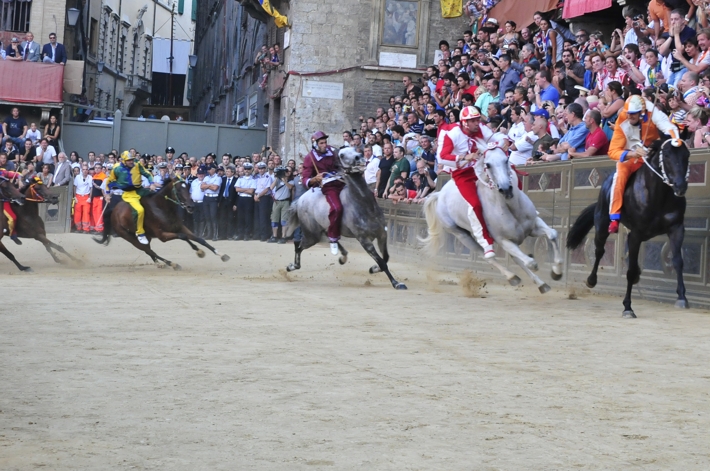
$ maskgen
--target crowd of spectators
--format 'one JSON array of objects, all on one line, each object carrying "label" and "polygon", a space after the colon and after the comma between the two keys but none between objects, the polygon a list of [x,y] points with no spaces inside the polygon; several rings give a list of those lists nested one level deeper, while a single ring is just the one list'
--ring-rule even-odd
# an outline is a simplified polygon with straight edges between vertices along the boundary
[{"label": "crowd of spectators", "polygon": [[690,147],[708,147],[710,133],[707,125],[710,91],[710,31],[706,20],[710,9],[708,0],[688,0],[685,8],[672,9],[665,0],[651,0],[646,11],[627,6],[622,11],[624,27],[615,29],[607,42],[603,32],[578,29],[574,32],[541,12],[534,13],[532,26],[520,28],[512,21],[499,22],[486,14],[498,2],[470,1],[465,5],[473,26],[452,43],[441,39],[432,64],[420,77],[403,76],[403,90],[368,116],[360,116],[360,128],[343,132],[343,143],[361,148],[368,161],[365,177],[377,196],[398,201],[421,202],[434,187],[437,175],[446,169],[436,162],[437,137],[456,123],[462,108],[473,104],[481,113],[483,123],[494,131],[506,133],[511,162],[516,165],[527,165],[606,154],[619,112],[630,95],[641,95],[670,117]]},{"label": "crowd of spectators", "polygon": [[259,84],[260,88],[264,89],[266,88],[269,72],[277,68],[281,64],[280,55],[280,48],[279,44],[275,44],[269,47],[263,45],[257,54],[254,61],[254,65],[260,67],[261,77]]},{"label": "crowd of spectators", "polygon": [[0,41],[0,56],[3,60],[52,63],[65,65],[67,60],[66,50],[63,44],[57,42],[57,35],[53,32],[49,34],[49,42],[42,46],[38,43],[34,41],[34,36],[32,32],[26,32],[24,41],[21,41],[17,36],[13,36],[8,45],[3,45]]}]

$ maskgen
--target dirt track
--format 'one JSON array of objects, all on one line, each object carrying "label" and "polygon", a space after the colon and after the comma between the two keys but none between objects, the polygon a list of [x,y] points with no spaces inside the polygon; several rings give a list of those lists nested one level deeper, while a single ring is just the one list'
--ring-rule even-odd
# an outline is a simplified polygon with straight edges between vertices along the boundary
[{"label": "dirt track", "polygon": [[290,261],[293,247],[251,242],[216,243],[233,258],[225,264],[211,253],[199,260],[185,243],[156,244],[157,252],[183,265],[183,271],[157,270],[146,257],[119,240],[104,248],[77,234],[51,237],[87,262],[82,268],[55,265],[41,246],[33,241],[8,246],[34,273],[20,273],[3,257],[0,261],[2,303],[0,314],[0,470],[101,470],[130,469],[190,470],[357,469],[425,470],[658,469],[707,469],[710,465],[710,316],[703,310],[678,311],[667,305],[635,300],[636,320],[621,320],[621,300],[580,292],[574,301],[561,289],[540,296],[531,282],[515,289],[494,278],[484,288],[476,279],[463,284],[486,298],[466,298],[458,276],[394,262],[393,273],[410,286],[408,291],[393,291],[383,274],[367,275],[372,260],[356,248],[343,268],[321,246],[304,253],[302,271],[286,275],[282,269]]}]

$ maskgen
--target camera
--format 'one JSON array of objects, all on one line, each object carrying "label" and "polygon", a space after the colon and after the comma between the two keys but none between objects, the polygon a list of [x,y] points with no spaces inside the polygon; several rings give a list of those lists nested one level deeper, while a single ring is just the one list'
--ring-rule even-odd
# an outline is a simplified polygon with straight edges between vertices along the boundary
[{"label": "camera", "polygon": [[633,27],[639,27],[639,22],[637,21],[633,21]]},{"label": "camera", "polygon": [[281,166],[274,168],[274,175],[275,177],[280,179],[286,176],[287,170],[289,170],[285,167]]},{"label": "camera", "polygon": [[682,65],[681,62],[677,61],[672,61],[670,67],[671,72],[677,73],[678,72],[682,69]]},{"label": "camera", "polygon": [[536,151],[532,153],[533,160],[537,161],[540,160],[544,153],[540,151]]}]

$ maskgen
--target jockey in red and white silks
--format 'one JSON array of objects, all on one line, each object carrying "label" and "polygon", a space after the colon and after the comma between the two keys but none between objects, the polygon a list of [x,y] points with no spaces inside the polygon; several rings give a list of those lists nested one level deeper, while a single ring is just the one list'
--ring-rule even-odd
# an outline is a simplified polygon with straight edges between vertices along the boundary
[{"label": "jockey in red and white silks", "polygon": [[468,214],[473,236],[484,251],[484,258],[488,259],[496,257],[493,248],[493,240],[488,231],[483,215],[482,208],[477,192],[476,183],[478,179],[474,170],[474,166],[478,157],[475,139],[487,141],[492,137],[493,133],[490,129],[480,123],[480,113],[472,106],[467,106],[460,113],[460,124],[440,134],[438,147],[439,151],[438,157],[441,164],[452,169],[452,178],[464,199],[469,203]]}]

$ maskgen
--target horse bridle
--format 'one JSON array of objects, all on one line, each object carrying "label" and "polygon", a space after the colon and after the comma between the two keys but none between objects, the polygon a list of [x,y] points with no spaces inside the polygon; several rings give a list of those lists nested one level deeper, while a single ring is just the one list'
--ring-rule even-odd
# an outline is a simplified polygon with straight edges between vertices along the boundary
[{"label": "horse bridle", "polygon": [[[659,151],[659,160],[660,174],[648,161],[651,159],[643,158],[644,164],[655,174],[661,179],[663,183],[670,187],[674,187],[667,175],[664,167],[663,150],[664,146],[670,142],[674,141],[674,138],[670,138],[661,144]],[[689,177],[690,173],[690,164],[688,164],[687,173],[686,171],[685,181],[687,181]],[[683,145],[686,145],[684,141],[680,140]]]},{"label": "horse bridle", "polygon": [[[176,204],[184,209],[187,209],[185,203],[181,202],[179,197],[175,186],[175,182],[171,182],[173,183],[172,192],[172,194],[174,198],[175,199],[171,198],[167,195],[164,196],[165,199],[172,202]],[[180,183],[180,182],[184,183],[184,180],[180,179],[182,180],[177,181]]]},{"label": "horse bridle", "polygon": [[31,197],[25,197],[25,200],[31,202],[36,202],[40,203],[46,201],[44,197],[43,197],[37,192],[35,188],[38,184],[39,183],[34,183],[30,185],[28,189]]},{"label": "horse bridle", "polygon": [[[497,185],[489,173],[487,168],[485,165],[485,157],[487,152],[499,149],[505,154],[505,149],[497,143],[489,143],[487,149],[481,153],[480,159],[484,159],[483,166],[483,172],[486,178],[486,180],[479,179],[490,189],[493,190],[497,188]],[[513,170],[509,167],[511,182],[513,181]]]}]

